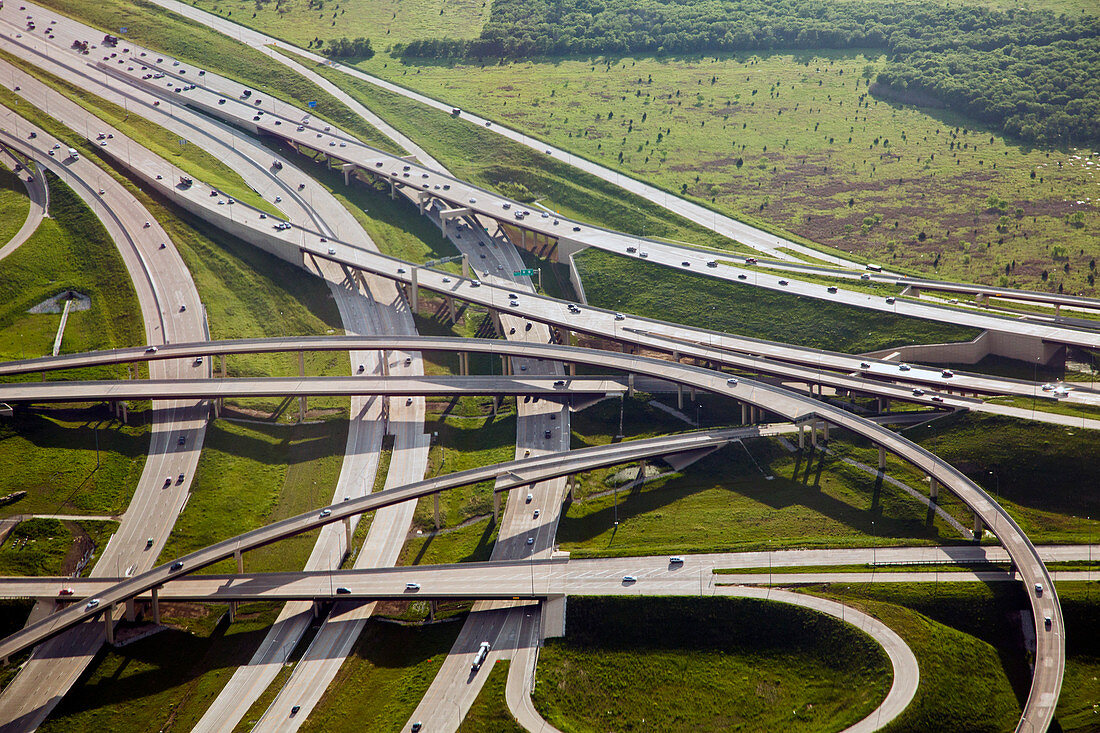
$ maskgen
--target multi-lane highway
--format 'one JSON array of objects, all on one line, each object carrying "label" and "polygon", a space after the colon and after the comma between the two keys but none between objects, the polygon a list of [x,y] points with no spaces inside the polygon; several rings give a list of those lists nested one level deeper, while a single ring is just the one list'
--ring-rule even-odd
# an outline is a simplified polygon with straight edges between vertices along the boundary
[{"label": "multi-lane highway", "polygon": [[[991,497],[959,471],[896,433],[841,409],[777,387],[747,379],[730,380],[721,372],[633,355],[553,345],[428,337],[378,339],[379,348],[480,352],[583,364],[650,376],[682,383],[757,406],[797,422],[828,422],[865,438],[921,470],[964,502],[974,513],[976,519],[999,538],[1028,588],[1038,585],[1049,589],[1041,595],[1029,593],[1037,641],[1035,674],[1021,721],[1041,729],[1050,723],[1060,690],[1065,658],[1064,625],[1053,582],[1035,549],[1019,526]],[[325,512],[302,515],[232,539],[180,559],[183,565],[174,570],[163,566],[126,581],[105,594],[105,605],[113,604],[160,584],[178,572],[197,569],[240,551],[330,523],[361,512],[435,492],[451,482],[516,473],[515,486],[573,472],[566,467],[579,452],[575,450],[542,471],[523,476],[505,463],[491,469],[474,469],[327,507]],[[0,643],[0,656],[8,656],[92,615],[95,609],[80,608],[64,611],[27,628]],[[631,444],[619,444],[618,449],[629,453]],[[525,459],[536,463],[543,458]]]}]

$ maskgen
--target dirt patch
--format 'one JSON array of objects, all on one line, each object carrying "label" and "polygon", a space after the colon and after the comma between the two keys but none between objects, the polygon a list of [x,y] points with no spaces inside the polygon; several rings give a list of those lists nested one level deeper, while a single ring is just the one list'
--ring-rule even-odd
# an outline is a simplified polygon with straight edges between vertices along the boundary
[{"label": "dirt patch", "polygon": [[62,562],[61,574],[68,576],[74,575],[79,569],[84,558],[95,550],[94,542],[84,529],[77,522],[64,521],[63,524],[73,536],[73,541]]}]

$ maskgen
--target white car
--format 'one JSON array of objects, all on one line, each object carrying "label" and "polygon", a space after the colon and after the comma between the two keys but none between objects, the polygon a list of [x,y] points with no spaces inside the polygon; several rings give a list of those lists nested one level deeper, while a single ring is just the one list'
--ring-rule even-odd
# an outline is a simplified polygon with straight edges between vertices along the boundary
[{"label": "white car", "polygon": [[624,575],[621,581],[625,584],[629,584],[637,582],[637,578],[632,575]]},{"label": "white car", "polygon": [[528,493],[526,497],[526,499],[525,503],[530,503],[533,499],[533,495],[532,493]]},{"label": "white car", "polygon": [[421,587],[419,583],[410,582],[405,585],[406,591],[419,591]]}]

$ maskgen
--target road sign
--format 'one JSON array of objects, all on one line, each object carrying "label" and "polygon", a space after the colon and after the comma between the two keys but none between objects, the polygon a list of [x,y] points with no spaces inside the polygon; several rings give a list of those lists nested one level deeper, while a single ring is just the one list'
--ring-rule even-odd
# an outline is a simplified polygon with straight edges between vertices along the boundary
[{"label": "road sign", "polygon": [[522,269],[524,270],[515,271],[513,276],[534,276],[538,273],[536,269]]},{"label": "road sign", "polygon": [[120,33],[125,34],[128,32],[128,27],[120,27]]},{"label": "road sign", "polygon": [[318,102],[314,101],[310,101],[309,103],[308,101],[308,107],[312,109],[316,107]]}]

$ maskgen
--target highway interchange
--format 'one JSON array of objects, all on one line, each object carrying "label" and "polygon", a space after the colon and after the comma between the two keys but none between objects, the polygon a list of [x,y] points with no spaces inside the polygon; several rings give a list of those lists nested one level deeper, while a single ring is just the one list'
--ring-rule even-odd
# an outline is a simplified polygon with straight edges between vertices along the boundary
[{"label": "highway interchange", "polygon": [[[409,161],[375,150],[275,99],[252,105],[240,99],[240,85],[205,72],[201,87],[177,94],[140,77],[140,64],[197,79],[199,68],[166,60],[157,66],[134,46],[128,69],[92,70],[66,44],[95,32],[59,17],[50,51],[42,38],[15,37],[18,24],[10,5],[0,12],[7,47],[106,97],[125,98],[176,133],[218,149],[266,200],[285,197],[288,230],[274,231],[269,216],[239,201],[225,207],[199,179],[185,189],[176,184],[184,173],[114,129],[103,149],[155,190],[189,210],[328,280],[331,289],[348,291],[340,304],[347,337],[214,342],[206,338],[198,307],[200,295],[158,224],[126,190],[84,158],[63,162],[46,154],[54,140],[41,129],[28,141],[29,124],[8,113],[0,141],[57,174],[91,205],[118,243],[139,295],[150,343],[131,349],[0,364],[0,375],[104,363],[149,362],[152,379],[130,384],[5,384],[0,401],[185,398],[154,408],[160,419],[137,494],[93,575],[120,578],[119,567],[135,565],[132,577],[97,593],[107,608],[159,586],[173,573],[151,565],[154,553],[135,553],[149,533],[163,546],[191,479],[164,494],[163,475],[194,474],[211,397],[234,394],[352,394],[353,431],[349,431],[348,456],[377,456],[379,404],[366,395],[391,395],[389,423],[402,425],[384,492],[372,493],[374,467],[347,463],[334,497],[352,498],[251,534],[185,558],[185,572],[284,536],[323,525],[317,557],[346,549],[338,520],[352,521],[369,508],[404,509],[381,523],[381,510],[355,566],[360,569],[392,566],[407,533],[415,498],[458,483],[422,481],[427,462],[422,401],[413,397],[461,392],[508,394],[604,394],[632,389],[634,374],[724,395],[799,423],[827,422],[869,437],[932,476],[963,499],[1004,545],[1028,587],[1040,582],[1050,591],[1032,600],[1039,659],[1023,722],[1040,725],[1051,717],[1061,681],[1065,642],[1057,596],[1039,554],[1007,514],[964,475],[886,429],[812,397],[815,386],[918,403],[1005,413],[1004,409],[959,394],[1042,396],[1042,385],[917,366],[901,371],[894,361],[808,350],[636,318],[537,296],[526,280],[503,279],[522,265],[510,242],[488,225],[499,220],[541,236],[619,252],[645,247],[651,262],[838,302],[1007,333],[1044,344],[1100,345],[1098,332],[1047,319],[1018,320],[901,298],[892,303],[852,290],[825,294],[825,287],[744,268],[744,258],[727,257],[711,268],[715,254],[633,237],[550,216],[515,219],[508,211],[521,205],[451,177],[433,161]],[[394,260],[362,246],[369,238],[335,199],[287,161],[276,176],[270,169],[271,153],[239,131],[211,119],[211,115],[323,152],[363,173],[401,184],[392,188],[431,215],[472,265],[471,277],[460,277]],[[520,405],[515,462],[475,475],[496,477],[498,492],[531,484],[547,514],[534,527],[518,502],[507,502],[493,559],[551,562],[557,512],[571,459],[545,462],[541,454],[568,450],[568,410],[548,399]],[[522,607],[512,612],[488,605],[477,609],[413,719],[439,720],[431,729],[458,727],[448,706],[468,709],[479,686],[464,685],[472,640],[505,633],[527,651],[537,644],[538,630]],[[62,655],[84,658],[83,664],[57,664],[40,651],[0,697],[1,716],[12,730],[34,728],[58,700],[42,701],[42,690],[67,690],[101,641],[100,626],[86,622],[47,644],[70,639]],[[293,678],[259,727],[284,729],[289,700],[315,704],[355,640],[369,607],[353,604],[333,614]],[[366,376],[272,380],[210,379],[213,354],[346,349]],[[501,333],[515,342],[416,338],[407,304],[420,288],[489,308]],[[424,350],[494,354],[512,374],[423,379],[418,355]],[[111,128],[26,75],[11,70],[11,83],[91,141]],[[1,644],[4,658],[100,612],[77,605],[34,624]],[[573,332],[598,336],[629,351],[641,347],[673,355],[675,362],[554,345]],[[679,363],[682,357],[809,386],[811,398],[762,381]],[[618,371],[610,380],[566,376],[561,365],[572,363]],[[259,676],[222,697],[248,701],[263,691],[270,676]],[[282,654],[253,660],[255,669],[278,669],[297,636],[286,633]],[[921,281],[905,284],[974,295],[989,290]],[[647,450],[631,441],[603,461],[632,460]],[[161,517],[155,531],[124,531],[145,514]],[[1075,389],[1067,400],[1100,405],[1100,395]],[[204,727],[213,730],[228,719],[215,704]],[[1092,427],[1093,421],[1049,414],[1045,420]],[[1047,304],[1092,309],[1095,302],[1046,300]],[[192,436],[183,452],[168,442],[176,434]],[[763,251],[790,259],[761,240]],[[258,124],[251,118],[258,105],[265,111]],[[66,672],[52,681],[47,666]],[[287,619],[308,613],[300,605]],[[893,699],[894,715],[905,706]]]}]

